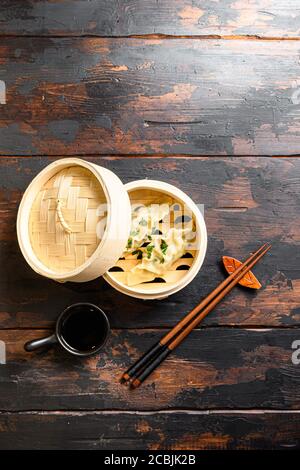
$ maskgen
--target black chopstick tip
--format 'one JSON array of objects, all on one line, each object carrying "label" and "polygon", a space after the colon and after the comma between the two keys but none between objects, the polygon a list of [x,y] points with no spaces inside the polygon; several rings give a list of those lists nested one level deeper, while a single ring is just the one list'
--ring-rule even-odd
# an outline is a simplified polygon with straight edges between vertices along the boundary
[{"label": "black chopstick tip", "polygon": [[130,387],[130,389],[134,389],[138,388],[141,384],[141,381],[139,379],[135,379],[131,382]]},{"label": "black chopstick tip", "polygon": [[122,384],[124,384],[128,382],[130,378],[130,376],[126,373],[124,373],[120,379],[119,382]]}]

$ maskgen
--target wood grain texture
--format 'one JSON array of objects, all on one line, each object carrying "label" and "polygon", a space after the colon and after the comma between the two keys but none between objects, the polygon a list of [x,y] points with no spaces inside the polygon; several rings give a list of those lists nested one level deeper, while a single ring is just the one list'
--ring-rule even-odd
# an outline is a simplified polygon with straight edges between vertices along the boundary
[{"label": "wood grain texture", "polygon": [[219,0],[215,1],[207,0],[152,0],[145,1],[131,0],[75,0],[12,0],[1,0],[0,9],[0,34],[13,35],[41,35],[45,36],[60,35],[70,35],[79,36],[84,35],[117,36],[155,34],[172,35],[245,35],[295,37],[299,36],[300,12],[298,0],[255,0],[250,2],[246,0]]},{"label": "wood grain texture", "polygon": [[139,389],[133,391],[118,382],[123,371],[154,343],[158,340],[165,331],[149,330],[114,330],[111,337],[104,350],[95,356],[85,359],[73,357],[56,346],[50,350],[31,353],[25,352],[23,346],[26,341],[47,335],[50,331],[40,330],[0,330],[0,339],[6,343],[7,357],[7,365],[1,366],[1,379],[0,410],[57,410],[80,409],[155,410],[176,408],[191,409],[300,409],[300,366],[292,364],[292,342],[300,338],[300,329],[250,330],[222,328],[195,330],[189,337],[153,374]]},{"label": "wood grain texture", "polygon": [[60,311],[71,303],[85,300],[99,304],[110,316],[113,327],[121,328],[170,327],[196,305],[225,277],[220,262],[223,255],[232,255],[241,260],[247,258],[250,251],[258,248],[263,242],[270,241],[273,246],[269,254],[253,270],[264,287],[257,292],[238,287],[205,319],[203,326],[223,325],[258,326],[300,326],[300,321],[300,224],[300,159],[245,158],[241,159],[229,158],[129,158],[93,157],[88,159],[112,170],[125,182],[146,178],[163,180],[183,189],[197,204],[204,204],[205,216],[208,233],[208,250],[204,265],[197,277],[188,287],[167,299],[160,301],[143,301],[125,296],[109,286],[100,278],[92,282],[79,284],[70,283],[60,284],[35,274],[22,257],[16,239],[15,224],[18,205],[25,189],[34,176],[54,159],[46,158],[0,158],[0,261],[0,328],[34,327],[50,327]]},{"label": "wood grain texture", "polygon": [[70,38],[6,38],[0,45],[0,75],[7,88],[7,104],[1,105],[0,124],[0,154],[16,155],[105,154],[166,154],[175,153],[197,155],[290,155],[299,154],[300,138],[299,109],[299,41],[243,41],[183,39],[169,40]]},{"label": "wood grain texture", "polygon": [[[252,158],[248,155],[300,155],[299,86],[300,0],[150,0],[142,3],[136,0],[1,0],[0,5],[0,85],[6,85],[6,104],[0,104],[0,156],[0,185],[0,340],[6,343],[7,365],[0,364],[0,449],[146,449],[150,450],[243,449],[300,449],[300,366],[292,364],[292,342],[300,339],[300,158]],[[207,257],[200,273],[188,287],[165,301],[144,302],[119,294],[101,279],[89,283],[60,285],[35,274],[24,262],[17,244],[15,226],[17,207],[23,192],[35,174],[53,159],[39,155],[88,155],[88,159],[115,171],[124,182],[147,177],[167,181],[183,189],[198,203],[204,204],[209,240]],[[238,287],[175,352],[138,391],[131,392],[117,383],[120,374],[167,330],[225,277],[219,262],[224,254],[243,259],[264,241],[272,241],[272,251],[254,270],[263,287],[258,293]],[[59,348],[30,354],[23,350],[24,342],[49,333],[59,312],[71,303],[84,300],[96,303],[108,313],[114,331],[102,354],[83,360],[70,357]],[[223,154],[248,156],[242,159],[222,158]],[[152,158],[127,158],[149,154]],[[16,154],[33,158],[16,158]]]},{"label": "wood grain texture", "polygon": [[194,450],[215,449],[219,450],[228,449],[300,449],[299,436],[300,414],[295,412],[271,414],[267,412],[257,412],[249,413],[241,411],[233,413],[211,412],[198,413],[190,410],[190,412],[130,413],[115,412],[105,413],[67,412],[21,413],[16,415],[8,413],[0,414],[0,449],[80,449],[91,450],[95,449],[112,450]]}]

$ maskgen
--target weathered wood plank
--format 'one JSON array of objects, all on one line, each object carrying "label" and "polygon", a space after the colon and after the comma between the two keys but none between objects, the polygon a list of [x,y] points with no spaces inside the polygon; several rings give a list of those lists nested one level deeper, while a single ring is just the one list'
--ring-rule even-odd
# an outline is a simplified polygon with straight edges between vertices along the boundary
[{"label": "weathered wood plank", "polygon": [[111,158],[97,157],[88,159],[112,170],[125,182],[144,178],[164,180],[180,188],[190,195],[196,203],[204,204],[208,235],[208,249],[205,263],[196,279],[182,291],[162,301],[143,301],[131,298],[117,292],[99,278],[93,282],[80,284],[67,283],[62,285],[37,275],[28,267],[19,250],[16,238],[15,225],[18,205],[23,192],[34,176],[53,159],[45,158],[0,158],[0,295],[0,328],[33,327],[49,327],[62,309],[71,303],[86,300],[98,304],[110,315],[113,326],[118,328],[163,327],[171,326],[192,308],[222,280],[224,275],[218,263],[222,255],[227,254],[243,259],[263,242],[270,241],[274,244],[271,251],[254,270],[264,287],[259,292],[238,288],[204,320],[204,325],[300,326],[300,216],[300,159],[242,158],[196,158],[192,159],[172,158]]},{"label": "weathered wood plank", "polygon": [[186,450],[261,449],[300,449],[299,432],[300,414],[296,412],[253,412],[249,413],[242,411],[232,413],[212,412],[163,412],[155,413],[89,412],[64,412],[22,413],[14,414],[6,413],[0,414],[0,449],[12,450],[29,449],[59,449],[90,450],[94,449],[111,450]]},{"label": "weathered wood plank", "polygon": [[0,45],[0,75],[7,88],[7,104],[1,105],[0,124],[0,154],[18,155],[105,154],[146,154],[173,153],[203,155],[290,155],[299,153],[300,141],[299,106],[299,41],[266,41],[168,40],[65,38],[7,38]]},{"label": "weathered wood plank", "polygon": [[0,6],[0,20],[1,34],[26,35],[76,35],[124,36],[131,35],[156,34],[173,35],[246,35],[295,37],[299,35],[300,13],[298,0],[255,0],[250,2],[246,0],[220,0],[214,1],[204,0],[149,0],[145,2],[134,0],[88,0],[58,0],[54,2],[50,0],[2,0]]},{"label": "weathered wood plank", "polygon": [[184,343],[153,374],[141,388],[135,391],[130,390],[118,382],[122,372],[160,337],[164,331],[150,330],[115,330],[102,353],[88,359],[74,358],[57,347],[49,351],[26,353],[23,348],[24,343],[28,340],[49,334],[49,330],[0,330],[0,339],[6,343],[7,355],[7,365],[1,365],[0,387],[0,410],[114,409],[129,410],[157,410],[166,408],[227,409],[300,409],[300,366],[292,363],[292,343],[300,338],[300,329],[249,330],[222,328],[195,330]]}]

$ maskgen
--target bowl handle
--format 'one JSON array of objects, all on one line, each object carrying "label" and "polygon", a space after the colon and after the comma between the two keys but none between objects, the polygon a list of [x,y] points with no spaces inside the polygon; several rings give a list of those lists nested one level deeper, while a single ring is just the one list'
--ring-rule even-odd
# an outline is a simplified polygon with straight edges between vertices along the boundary
[{"label": "bowl handle", "polygon": [[56,335],[54,334],[51,335],[43,338],[42,338],[30,341],[26,343],[25,342],[24,349],[28,352],[30,352],[35,350],[41,347],[48,346],[55,344],[57,341]]}]

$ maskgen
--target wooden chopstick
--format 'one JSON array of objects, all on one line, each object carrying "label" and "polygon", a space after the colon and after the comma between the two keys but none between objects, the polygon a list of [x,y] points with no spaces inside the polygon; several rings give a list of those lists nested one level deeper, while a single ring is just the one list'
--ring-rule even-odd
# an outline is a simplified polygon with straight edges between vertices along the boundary
[{"label": "wooden chopstick", "polygon": [[220,301],[240,280],[267,252],[271,247],[271,245],[267,245],[262,251],[258,250],[259,254],[247,266],[244,270],[240,271],[238,275],[212,300],[200,314],[195,316],[195,317],[165,348],[143,369],[141,373],[134,378],[131,384],[131,388],[138,388],[143,382],[153,371],[190,333]]},{"label": "wooden chopstick", "polygon": [[161,352],[166,349],[166,345],[196,316],[200,310],[201,310],[235,278],[238,274],[244,270],[247,266],[268,244],[264,244],[254,253],[237,269],[214,289],[208,296],[204,299],[180,321],[166,334],[140,358],[129,368],[123,374],[120,380],[121,383],[125,383],[135,376],[147,363]]}]

